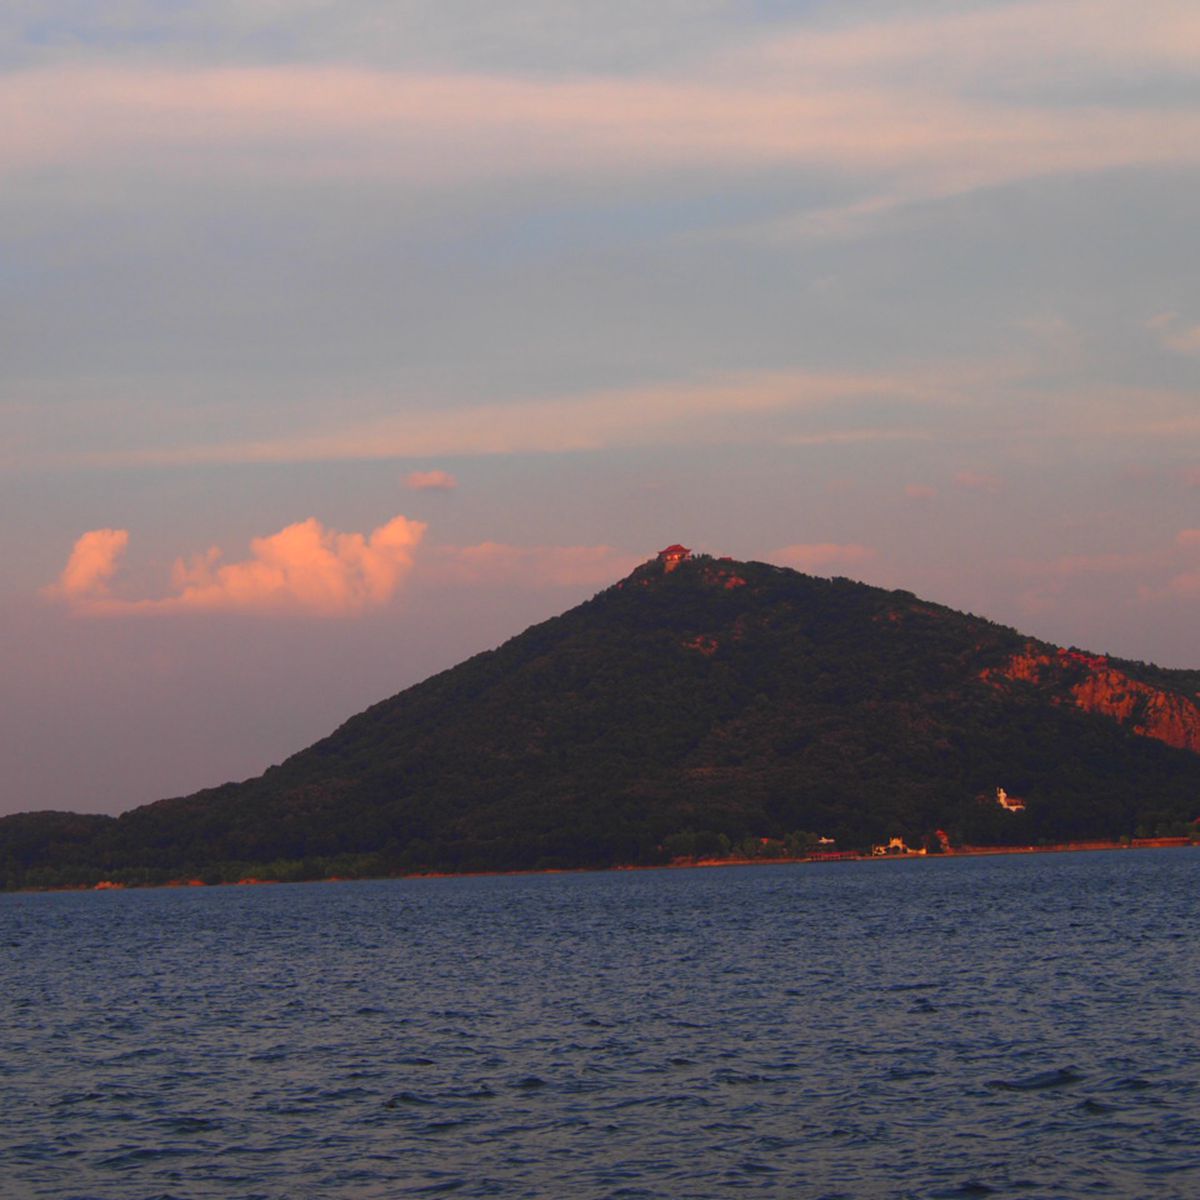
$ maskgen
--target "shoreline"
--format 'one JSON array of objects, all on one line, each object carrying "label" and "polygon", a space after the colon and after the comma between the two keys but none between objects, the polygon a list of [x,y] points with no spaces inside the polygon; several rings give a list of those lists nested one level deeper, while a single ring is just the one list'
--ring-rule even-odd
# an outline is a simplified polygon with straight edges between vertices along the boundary
[{"label": "shoreline", "polygon": [[306,880],[277,880],[248,877],[238,880],[210,884],[196,878],[172,880],[159,884],[128,884],[104,879],[93,885],[14,889],[11,894],[32,894],[62,892],[131,891],[193,888],[224,888],[270,886],[283,886],[289,883],[338,883],[401,879],[405,880],[508,877],[614,872],[707,869],[748,866],[752,867],[849,862],[885,862],[1007,855],[1070,853],[1198,847],[1200,843],[1179,836],[1115,841],[1095,840],[1024,846],[962,846],[936,853],[915,852],[884,854],[833,851],[801,856],[680,859],[658,864],[629,864],[604,867],[573,867],[451,872],[416,872],[409,874],[359,877],[331,876]]}]

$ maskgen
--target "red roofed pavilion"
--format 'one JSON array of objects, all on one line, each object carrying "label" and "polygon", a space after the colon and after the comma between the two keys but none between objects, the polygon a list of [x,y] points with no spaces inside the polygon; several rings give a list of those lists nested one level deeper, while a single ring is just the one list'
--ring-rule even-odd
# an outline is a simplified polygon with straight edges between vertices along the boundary
[{"label": "red roofed pavilion", "polygon": [[664,564],[665,570],[669,572],[690,556],[692,550],[680,544],[674,544],[658,552],[658,559]]}]

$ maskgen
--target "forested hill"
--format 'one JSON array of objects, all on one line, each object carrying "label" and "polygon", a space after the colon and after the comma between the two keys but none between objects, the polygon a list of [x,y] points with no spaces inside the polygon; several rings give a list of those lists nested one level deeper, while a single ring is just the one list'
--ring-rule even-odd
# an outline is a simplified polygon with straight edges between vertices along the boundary
[{"label": "forested hill", "polygon": [[[819,836],[853,849],[894,836],[936,847],[939,829],[954,843],[1014,843],[1183,832],[1200,813],[1200,719],[1196,672],[1175,672],[1048,646],[993,623],[900,593],[775,567],[695,556],[675,562],[660,555],[591,600],[355,716],[328,737],[255,779],[137,808],[115,819],[40,812],[0,820],[0,872],[6,886],[272,875],[278,877],[650,863],[766,837],[794,847]],[[997,787],[1025,802],[1024,812],[1008,812],[995,802]]]}]

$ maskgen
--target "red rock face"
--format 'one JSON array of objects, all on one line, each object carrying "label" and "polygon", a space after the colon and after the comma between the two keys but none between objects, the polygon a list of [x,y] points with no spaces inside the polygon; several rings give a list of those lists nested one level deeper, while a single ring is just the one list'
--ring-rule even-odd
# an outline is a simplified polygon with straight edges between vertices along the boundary
[{"label": "red rock face", "polygon": [[982,674],[983,679],[988,679],[997,674],[1010,680],[1018,680],[1026,682],[1037,683],[1041,681],[1043,670],[1051,666],[1052,660],[1049,656],[1027,653],[1023,655],[1015,655],[1005,667],[997,671],[985,670]]},{"label": "red rock face", "polygon": [[720,565],[706,567],[703,576],[705,583],[730,589],[746,585],[747,581],[731,569]]},{"label": "red rock face", "polygon": [[1055,654],[1039,653],[1030,645],[1025,653],[1016,655],[1002,668],[981,672],[985,680],[1007,680],[1062,687],[1062,694],[1054,699],[1056,703],[1068,702],[1085,712],[1102,714],[1130,727],[1135,734],[1156,739],[1174,747],[1200,754],[1200,706],[1183,694],[1159,690],[1133,679],[1109,665],[1106,658],[1060,649]]}]

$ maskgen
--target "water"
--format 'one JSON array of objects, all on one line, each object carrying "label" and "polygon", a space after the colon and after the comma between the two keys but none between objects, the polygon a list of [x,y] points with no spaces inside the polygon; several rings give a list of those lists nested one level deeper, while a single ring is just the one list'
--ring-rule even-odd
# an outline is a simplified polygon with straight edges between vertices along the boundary
[{"label": "water", "polygon": [[1176,850],[672,871],[0,897],[0,1196],[5,1200],[209,1200],[410,1197],[727,1197],[1192,1197],[1200,1193],[1199,852]]}]

